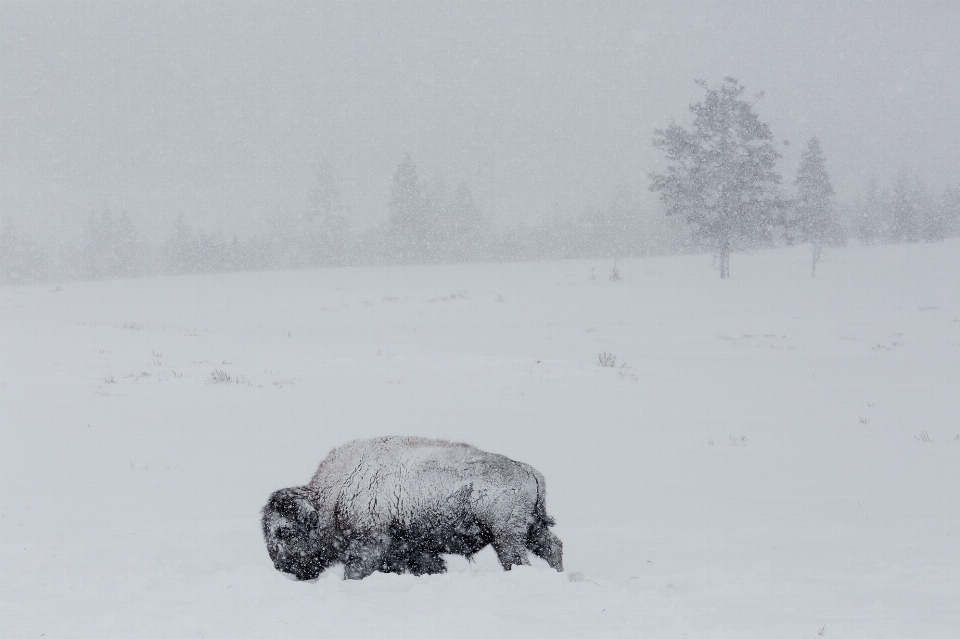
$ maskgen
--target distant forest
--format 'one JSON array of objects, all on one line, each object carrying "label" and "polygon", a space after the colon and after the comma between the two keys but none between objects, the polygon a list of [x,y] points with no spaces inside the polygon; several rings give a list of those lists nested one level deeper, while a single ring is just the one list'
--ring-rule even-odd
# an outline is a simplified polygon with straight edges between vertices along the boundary
[{"label": "distant forest", "polygon": [[321,267],[590,258],[617,258],[687,252],[713,251],[721,257],[721,277],[729,277],[728,256],[731,251],[809,243],[813,248],[812,275],[822,246],[840,246],[854,239],[862,244],[937,241],[960,235],[960,189],[955,185],[934,192],[920,178],[902,170],[892,185],[871,183],[866,193],[850,203],[837,204],[818,139],[810,138],[796,177],[784,188],[775,166],[780,156],[767,125],[759,121],[736,79],[728,78],[716,88],[698,82],[707,92],[703,102],[690,107],[695,117],[691,127],[676,125],[656,132],[654,142],[673,164],[664,174],[649,174],[650,190],[659,192],[664,206],[643,205],[635,190],[625,185],[573,217],[558,216],[531,227],[496,228],[463,182],[451,192],[441,183],[427,184],[421,179],[413,158],[406,154],[393,173],[386,222],[363,231],[351,227],[349,210],[342,203],[333,165],[321,162],[309,207],[305,211],[278,213],[258,230],[226,237],[194,227],[181,215],[163,237],[147,237],[137,229],[129,212],[103,209],[89,212],[81,230],[42,238],[30,237],[8,219],[0,229],[0,284]]},{"label": "distant forest", "polygon": [[[219,272],[343,266],[627,257],[713,250],[711,244],[699,236],[695,227],[676,217],[665,216],[662,207],[639,206],[635,191],[623,185],[604,202],[588,207],[575,217],[557,217],[532,227],[496,229],[474,202],[468,185],[460,184],[452,194],[423,184],[409,155],[402,160],[394,176],[387,222],[357,233],[349,224],[349,213],[340,203],[330,167],[324,162],[311,209],[300,214],[276,215],[261,231],[227,237],[194,228],[181,215],[164,238],[143,237],[127,212],[115,212],[106,207],[89,213],[80,232],[51,238],[30,237],[8,219],[0,230],[0,284],[11,284]],[[903,172],[892,185],[879,186],[873,181],[864,196],[832,210],[825,245],[840,246],[853,239],[863,244],[938,241],[960,235],[960,188],[950,187],[934,193],[921,179]],[[801,238],[787,226],[757,238],[752,248],[791,245]]]}]

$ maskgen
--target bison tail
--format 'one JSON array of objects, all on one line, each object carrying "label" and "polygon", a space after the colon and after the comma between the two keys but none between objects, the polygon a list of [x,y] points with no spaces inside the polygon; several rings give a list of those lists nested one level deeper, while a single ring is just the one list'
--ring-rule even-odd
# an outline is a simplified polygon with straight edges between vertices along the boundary
[{"label": "bison tail", "polygon": [[544,500],[542,494],[539,493],[536,508],[536,514],[542,523],[547,527],[554,526],[556,522],[553,518],[546,513]]},{"label": "bison tail", "polygon": [[545,480],[542,474],[531,466],[527,464],[521,464],[530,474],[536,482],[537,488],[537,493],[534,511],[534,514],[544,526],[550,527],[555,525],[555,520],[547,514],[545,502]]}]

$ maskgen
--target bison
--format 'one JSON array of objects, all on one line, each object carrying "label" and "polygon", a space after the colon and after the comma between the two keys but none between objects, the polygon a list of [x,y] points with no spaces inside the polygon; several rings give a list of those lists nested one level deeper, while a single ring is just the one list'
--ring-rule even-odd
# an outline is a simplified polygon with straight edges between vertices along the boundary
[{"label": "bison", "polygon": [[276,569],[300,580],[314,579],[331,564],[343,563],[345,579],[361,579],[377,571],[390,573],[437,574],[447,570],[441,554],[458,554],[469,558],[491,543],[505,571],[516,565],[528,565],[527,549],[543,559],[552,567],[562,572],[562,542],[547,528],[555,524],[545,509],[545,484],[543,476],[531,466],[460,443],[411,437],[385,437],[353,441],[331,451],[307,485],[275,491],[262,511],[262,528],[269,555]]}]

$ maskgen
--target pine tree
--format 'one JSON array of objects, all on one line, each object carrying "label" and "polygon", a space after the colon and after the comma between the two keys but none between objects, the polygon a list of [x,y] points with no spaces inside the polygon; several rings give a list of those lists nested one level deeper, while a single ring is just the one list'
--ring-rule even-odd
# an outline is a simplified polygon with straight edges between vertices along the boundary
[{"label": "pine tree", "polygon": [[955,237],[960,236],[960,187],[955,186],[945,187],[942,197],[942,208],[944,212],[945,221],[945,235]]},{"label": "pine tree", "polygon": [[142,275],[144,268],[142,256],[134,227],[128,212],[122,212],[117,221],[112,248],[116,274],[120,277],[133,277]]},{"label": "pine tree", "polygon": [[695,118],[690,129],[674,124],[667,128],[655,130],[653,145],[663,150],[670,165],[664,173],[651,173],[651,191],[659,192],[661,199],[667,206],[667,213],[679,215],[695,226],[698,237],[719,253],[721,278],[729,277],[729,252],[767,237],[771,226],[784,223],[775,214],[781,204],[776,190],[781,180],[775,166],[781,155],[775,148],[770,127],[754,113],[752,104],[741,97],[746,89],[733,78],[726,78],[718,88],[710,88],[705,81],[696,81],[706,92],[704,100],[689,107]]},{"label": "pine tree", "polygon": [[47,262],[45,254],[38,244],[28,237],[19,232],[11,220],[7,220],[0,231],[0,284],[19,284],[39,282],[44,280],[47,274]]},{"label": "pine tree", "polygon": [[465,182],[460,182],[448,207],[450,234],[447,241],[450,248],[452,258],[457,261],[476,260],[482,256],[487,238],[487,225],[482,213],[475,203],[471,191]]},{"label": "pine tree", "polygon": [[188,273],[193,271],[196,263],[195,254],[195,244],[192,231],[180,214],[176,221],[173,232],[164,242],[160,250],[163,269],[166,274],[176,275]]},{"label": "pine tree", "polygon": [[946,197],[936,197],[923,183],[918,181],[917,189],[921,214],[921,234],[925,242],[943,241],[949,233],[949,221]]},{"label": "pine tree", "polygon": [[82,233],[81,246],[81,276],[85,279],[96,280],[117,275],[112,254],[113,236],[113,219],[109,208],[105,203],[99,215],[91,209]]},{"label": "pine tree", "polygon": [[603,234],[604,256],[624,257],[642,254],[641,214],[634,201],[633,193],[628,185],[620,184],[615,189],[610,199],[603,208]]},{"label": "pine tree", "polygon": [[429,249],[428,238],[430,232],[429,223],[428,203],[415,166],[408,152],[399,165],[393,176],[389,206],[390,214],[390,226],[395,246],[395,257],[401,261],[410,262],[420,260]]},{"label": "pine tree", "polygon": [[809,242],[811,246],[812,260],[811,276],[815,276],[816,267],[822,252],[822,246],[828,239],[835,224],[834,190],[825,166],[825,160],[818,138],[812,137],[802,155],[795,183],[797,190],[797,197],[795,205],[796,221],[799,228],[801,241]]},{"label": "pine tree", "polygon": [[417,237],[418,250],[418,261],[422,262],[455,260],[455,225],[453,205],[446,182],[442,176],[436,176],[428,188],[424,187],[424,214],[421,221],[422,229]]},{"label": "pine tree", "polygon": [[339,189],[334,176],[332,165],[325,158],[320,164],[316,186],[314,191],[310,210],[307,216],[309,229],[308,233],[310,246],[307,252],[311,263],[315,265],[329,265],[342,264],[347,256],[348,224],[345,214],[347,207],[343,205]]},{"label": "pine tree", "polygon": [[898,173],[897,178],[892,191],[889,195],[886,208],[886,215],[887,241],[894,242],[915,242],[921,239],[922,231],[922,225],[917,198],[919,192],[915,185],[911,184],[910,177],[906,169],[901,169]]},{"label": "pine tree", "polygon": [[228,250],[227,245],[219,234],[201,230],[193,244],[193,260],[192,271],[200,273],[213,273],[225,271],[228,263]]},{"label": "pine tree", "polygon": [[869,245],[874,244],[880,240],[882,233],[881,197],[878,191],[875,178],[871,178],[866,195],[862,198],[858,198],[855,208],[855,218],[853,222],[854,231],[861,244]]}]

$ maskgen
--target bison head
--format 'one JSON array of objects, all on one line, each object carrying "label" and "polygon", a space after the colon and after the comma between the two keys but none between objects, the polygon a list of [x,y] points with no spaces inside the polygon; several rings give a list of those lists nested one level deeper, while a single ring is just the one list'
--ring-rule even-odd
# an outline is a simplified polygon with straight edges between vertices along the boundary
[{"label": "bison head", "polygon": [[264,537],[269,554],[277,570],[293,575],[298,580],[314,579],[335,560],[333,548],[325,543],[321,518],[310,498],[310,493],[302,487],[280,489],[272,494],[262,512],[262,525]]}]

